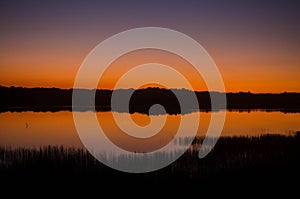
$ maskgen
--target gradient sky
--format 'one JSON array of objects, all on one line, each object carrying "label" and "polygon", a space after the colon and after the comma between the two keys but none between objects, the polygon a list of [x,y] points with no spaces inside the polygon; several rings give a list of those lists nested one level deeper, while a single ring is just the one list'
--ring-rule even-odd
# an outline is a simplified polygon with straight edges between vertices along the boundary
[{"label": "gradient sky", "polygon": [[[184,33],[196,40],[207,50],[219,68],[224,80],[226,91],[278,92],[289,91],[300,91],[300,3],[296,1],[225,1],[221,0],[211,1],[150,1],[146,2],[140,1],[28,1],[0,1],[0,85],[11,86],[71,88],[78,69],[87,54],[100,42],[114,34],[133,28],[151,26],[170,28]],[[198,90],[205,90],[205,87],[199,87]],[[109,88],[109,84],[105,85]]]}]

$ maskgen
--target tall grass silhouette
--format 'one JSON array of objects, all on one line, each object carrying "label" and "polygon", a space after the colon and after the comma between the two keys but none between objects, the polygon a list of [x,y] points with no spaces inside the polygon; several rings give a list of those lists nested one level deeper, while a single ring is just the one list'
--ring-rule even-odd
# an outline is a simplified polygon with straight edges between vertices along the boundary
[{"label": "tall grass silhouette", "polygon": [[[130,178],[141,178],[150,181],[171,181],[175,179],[194,181],[206,179],[220,179],[226,176],[250,176],[267,175],[284,176],[288,174],[293,175],[299,175],[300,157],[300,132],[292,136],[270,135],[265,135],[257,137],[221,137],[218,141],[215,147],[208,156],[202,159],[198,159],[198,152],[203,138],[199,137],[195,138],[190,148],[176,161],[167,167],[157,171],[138,175],[134,175],[113,170],[99,162],[84,149],[72,148],[65,148],[62,146],[49,146],[38,148],[20,148],[0,147],[0,173],[1,177],[28,176],[79,176],[107,178],[117,180]],[[120,157],[116,157],[113,161],[121,161],[126,162],[135,157],[124,156]],[[162,158],[169,158],[173,154],[167,153],[154,154]],[[178,140],[178,144],[185,144],[191,138],[187,137]],[[146,154],[145,159],[150,158]]]}]

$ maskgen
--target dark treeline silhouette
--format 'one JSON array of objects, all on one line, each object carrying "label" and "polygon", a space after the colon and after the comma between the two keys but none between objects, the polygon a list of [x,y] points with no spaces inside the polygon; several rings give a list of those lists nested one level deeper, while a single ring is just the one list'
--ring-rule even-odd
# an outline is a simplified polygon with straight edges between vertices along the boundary
[{"label": "dark treeline silhouette", "polygon": [[[72,89],[46,88],[34,88],[12,87],[6,87],[0,86],[0,111],[23,111],[27,110],[38,111],[49,111],[72,110]],[[179,103],[174,93],[181,96],[187,96],[193,94],[193,91],[182,89],[171,89],[171,90],[159,88],[147,88],[133,91],[133,89],[124,89],[116,90],[116,93],[121,97],[127,93],[134,92],[130,99],[129,112],[138,112],[148,114],[149,108],[155,104],[160,104],[165,108],[166,112],[172,114],[193,112],[194,111],[199,111],[197,107],[190,106],[183,110],[180,109]],[[241,92],[237,93],[226,93],[228,109],[277,109],[286,112],[296,112],[300,111],[300,93],[290,93],[270,94],[266,93],[262,94],[255,94],[248,92]],[[111,111],[111,102],[112,90],[97,90],[96,92],[95,99],[96,111]],[[224,93],[212,92],[195,92],[198,100],[200,110],[211,111],[211,104],[210,95],[224,95]],[[80,104],[80,109],[78,106],[78,110],[91,110],[91,107],[87,104]],[[80,89],[82,90],[77,90],[84,95],[91,95],[93,90]],[[117,111],[121,112],[126,111],[121,107],[114,107],[113,111]]]}]

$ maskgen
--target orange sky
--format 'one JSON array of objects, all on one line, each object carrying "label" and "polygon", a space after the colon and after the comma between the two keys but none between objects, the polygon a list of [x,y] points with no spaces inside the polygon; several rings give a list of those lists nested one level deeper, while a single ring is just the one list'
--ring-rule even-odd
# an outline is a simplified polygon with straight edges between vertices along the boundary
[{"label": "orange sky", "polygon": [[[200,43],[212,57],[221,72],[227,92],[250,91],[255,93],[262,92],[268,92],[277,93],[286,91],[291,92],[300,92],[300,55],[300,39],[299,35],[300,27],[299,5],[295,3],[279,2],[272,4],[256,1],[228,3],[220,2],[207,2],[195,1],[187,3],[179,1],[172,1],[172,4],[160,1],[125,3],[121,1],[117,4],[106,2],[96,2],[90,5],[80,2],[65,2],[58,5],[54,3],[42,4],[32,1],[17,4],[6,2],[0,5],[0,85],[8,86],[72,88],[76,74],[82,62],[91,50],[102,41],[115,34],[133,28],[150,26],[170,28],[188,35]],[[206,88],[200,77],[196,76],[188,64],[179,59],[164,52],[138,52],[125,55],[114,63],[104,79],[101,88],[112,88],[112,83],[123,69],[145,62],[153,62],[153,59],[176,68],[186,75],[196,90],[205,90]],[[155,70],[147,75],[155,78]]]},{"label": "orange sky", "polygon": [[[246,55],[242,52],[230,53],[233,57],[227,56],[222,56],[217,50],[211,54],[222,75],[227,92],[247,91],[256,92],[275,92],[293,91],[300,92],[300,82],[298,79],[300,72],[300,59],[291,55],[286,55],[281,57],[269,55],[264,56],[255,53]],[[39,87],[49,87],[72,88],[77,70],[85,57],[84,51],[71,53],[73,51],[65,53],[58,49],[57,51],[49,52],[31,52],[31,51],[7,53],[7,56],[3,57],[0,62],[0,85],[10,86]],[[114,85],[113,82],[117,80],[123,73],[134,66],[146,63],[157,62],[173,67],[186,76],[195,90],[206,90],[206,87],[200,75],[195,72],[190,64],[176,55],[162,51],[156,50],[141,50],[126,54],[115,61],[102,78],[99,85],[100,88],[105,88],[112,89]],[[155,70],[153,74],[149,74],[155,81]],[[135,78],[141,78],[140,75]]]}]

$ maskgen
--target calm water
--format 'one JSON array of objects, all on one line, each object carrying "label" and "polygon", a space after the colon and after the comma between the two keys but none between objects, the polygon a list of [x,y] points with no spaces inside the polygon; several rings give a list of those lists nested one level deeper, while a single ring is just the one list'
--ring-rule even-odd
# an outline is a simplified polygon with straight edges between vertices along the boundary
[{"label": "calm water", "polygon": [[[0,146],[21,147],[38,147],[48,145],[61,145],[75,147],[83,147],[75,128],[72,112],[64,111],[58,112],[6,112],[0,114]],[[129,124],[126,119],[129,115],[133,121],[141,126],[146,126],[152,120],[155,124],[167,116],[168,122],[158,134],[153,135],[153,132],[145,131],[138,135],[138,133],[132,135],[144,138],[135,138],[127,134],[123,133],[113,121],[112,116],[112,112],[96,112],[99,123],[105,131],[112,142],[128,150],[135,151],[151,151],[161,147],[168,143],[174,136],[182,116],[192,121],[196,114],[200,114],[200,123],[198,133],[199,137],[205,135],[210,120],[211,112],[197,112],[185,115],[169,115],[149,116],[137,113],[133,114],[123,113],[114,113],[119,117],[123,127]],[[235,111],[226,111],[226,120],[224,128],[222,132],[222,136],[256,136],[264,134],[277,134],[290,135],[300,130],[300,113],[285,113],[274,111],[271,112],[261,111],[241,112]],[[188,128],[184,136],[188,137],[192,135]],[[88,114],[93,114],[90,112],[81,112],[83,118]],[[89,120],[85,124],[89,126]]]}]

